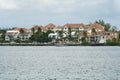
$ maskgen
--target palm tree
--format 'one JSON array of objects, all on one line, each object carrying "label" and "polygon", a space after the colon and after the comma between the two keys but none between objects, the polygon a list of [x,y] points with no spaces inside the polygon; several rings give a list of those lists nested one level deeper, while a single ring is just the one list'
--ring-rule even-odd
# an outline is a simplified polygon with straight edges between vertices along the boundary
[{"label": "palm tree", "polygon": [[117,31],[117,27],[115,26],[113,26],[112,29],[113,32]]},{"label": "palm tree", "polygon": [[20,36],[19,36],[21,39],[21,41],[24,37],[24,33],[25,33],[23,29],[21,27],[20,32]]},{"label": "palm tree", "polygon": [[69,37],[68,35],[69,40],[70,40],[72,36],[71,35],[71,31],[72,33],[70,26],[68,29],[68,33]]}]

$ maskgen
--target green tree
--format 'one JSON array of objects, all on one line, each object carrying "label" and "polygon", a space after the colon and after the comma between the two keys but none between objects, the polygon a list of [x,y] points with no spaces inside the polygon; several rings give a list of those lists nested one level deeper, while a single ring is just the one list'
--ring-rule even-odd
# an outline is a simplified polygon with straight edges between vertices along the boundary
[{"label": "green tree", "polygon": [[117,27],[115,26],[113,26],[112,29],[113,32],[116,32],[117,31]]},{"label": "green tree", "polygon": [[69,37],[68,35],[69,39],[71,39],[72,35],[71,37],[71,31],[72,33],[70,26],[68,29],[68,33]]},{"label": "green tree", "polygon": [[20,30],[20,34],[24,34],[24,30],[21,28]]},{"label": "green tree", "polygon": [[46,32],[41,32],[39,29],[37,32],[30,37],[31,42],[35,41],[38,42],[42,43],[45,42],[51,42],[53,40],[47,36],[51,33],[53,33],[53,31],[49,30]]},{"label": "green tree", "polygon": [[1,29],[0,32],[2,34],[0,38],[0,42],[4,42],[5,41],[5,37],[6,31],[5,29]]},{"label": "green tree", "polygon": [[92,33],[96,33],[96,31],[94,27],[92,30]]},{"label": "green tree", "polygon": [[41,28],[39,27],[36,33],[39,34],[41,34]]},{"label": "green tree", "polygon": [[35,29],[33,28],[31,29],[33,34],[35,33]]},{"label": "green tree", "polygon": [[58,34],[61,39],[63,36],[63,31],[61,30],[62,31],[58,31]]},{"label": "green tree", "polygon": [[104,27],[105,29],[105,31],[110,31],[111,25],[108,23],[106,23]]},{"label": "green tree", "polygon": [[105,30],[106,31],[110,31],[111,26],[110,23],[106,23],[102,20],[98,20],[97,23],[103,26]]},{"label": "green tree", "polygon": [[83,31],[84,38],[85,37],[87,37],[87,31]]},{"label": "green tree", "polygon": [[120,41],[120,30],[118,33],[118,38]]}]

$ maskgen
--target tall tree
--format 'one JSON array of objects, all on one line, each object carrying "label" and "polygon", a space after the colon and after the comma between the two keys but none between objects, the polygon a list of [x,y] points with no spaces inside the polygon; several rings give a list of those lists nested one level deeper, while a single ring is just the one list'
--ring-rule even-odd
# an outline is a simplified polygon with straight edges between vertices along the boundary
[{"label": "tall tree", "polygon": [[87,31],[83,31],[84,38],[85,37],[87,37]]},{"label": "tall tree", "polygon": [[104,27],[105,27],[105,31],[109,31],[111,27],[112,26],[108,23],[106,23]]},{"label": "tall tree", "polygon": [[33,28],[31,29],[33,34],[35,33],[35,29]]},{"label": "tall tree", "polygon": [[116,32],[117,31],[117,27],[115,26],[113,26],[112,29],[113,32]]},{"label": "tall tree", "polygon": [[58,34],[61,39],[63,36],[63,31],[61,30],[62,31],[58,31]]},{"label": "tall tree", "polygon": [[24,34],[24,30],[21,28],[20,30],[20,34]]},{"label": "tall tree", "polygon": [[118,38],[120,41],[120,30],[118,33]]},{"label": "tall tree", "polygon": [[99,22],[97,23],[103,26],[105,30],[106,31],[110,31],[111,26],[110,23],[106,23],[102,20],[96,21]]},{"label": "tall tree", "polygon": [[72,33],[70,26],[68,29],[68,34],[69,36],[67,37],[71,38],[71,31]]}]

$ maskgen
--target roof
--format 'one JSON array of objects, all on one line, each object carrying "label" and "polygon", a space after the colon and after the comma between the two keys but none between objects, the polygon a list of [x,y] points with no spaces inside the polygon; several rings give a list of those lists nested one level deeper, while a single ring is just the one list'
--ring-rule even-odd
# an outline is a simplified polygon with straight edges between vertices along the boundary
[{"label": "roof", "polygon": [[30,30],[26,28],[16,28],[13,30],[20,31],[22,29],[26,34],[31,32],[30,31]]},{"label": "roof", "polygon": [[97,23],[93,23],[95,24],[91,24],[88,28],[88,30],[90,30],[94,28],[95,29],[99,30],[104,31],[104,27],[101,25]]},{"label": "roof", "polygon": [[38,28],[42,29],[43,31],[44,27],[40,25],[41,26],[37,25],[36,25],[31,28],[34,28],[36,30],[38,30]]},{"label": "roof", "polygon": [[85,26],[82,22],[81,24],[65,24],[64,27],[75,28],[79,28],[80,27],[85,28]]},{"label": "roof", "polygon": [[51,23],[47,25],[46,24],[45,28],[53,28],[57,26]]},{"label": "roof", "polygon": [[9,30],[5,33],[10,35],[13,34],[18,34],[20,32],[17,30]]}]

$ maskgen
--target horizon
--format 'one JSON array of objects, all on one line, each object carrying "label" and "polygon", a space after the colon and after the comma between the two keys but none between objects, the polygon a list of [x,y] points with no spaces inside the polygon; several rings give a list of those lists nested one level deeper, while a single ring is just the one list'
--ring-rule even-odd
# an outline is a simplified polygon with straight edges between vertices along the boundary
[{"label": "horizon", "polygon": [[52,23],[56,25],[63,25],[67,23],[81,23],[88,24],[91,22],[95,22],[95,21],[100,19],[106,21],[104,22],[109,23],[113,26],[116,26],[120,31],[120,24],[119,22],[120,18],[119,13],[120,15],[120,1],[118,0],[111,1],[107,0],[86,0],[24,0],[19,1],[17,0],[10,0],[12,1],[6,0],[0,0],[0,21],[0,28],[4,28],[19,27],[31,28],[34,25],[42,25],[44,26],[50,23]]}]

